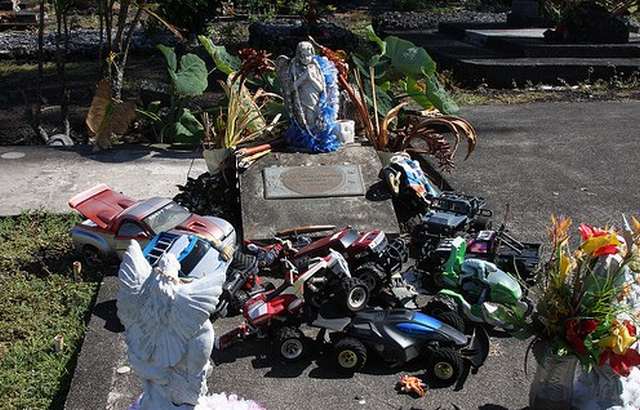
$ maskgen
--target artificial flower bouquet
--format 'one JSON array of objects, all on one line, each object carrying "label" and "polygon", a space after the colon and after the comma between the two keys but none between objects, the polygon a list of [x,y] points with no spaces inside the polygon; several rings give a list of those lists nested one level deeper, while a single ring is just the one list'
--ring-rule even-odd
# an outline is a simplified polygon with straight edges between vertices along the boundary
[{"label": "artificial flower bouquet", "polygon": [[637,276],[639,270],[640,222],[633,217],[630,224],[625,218],[623,229],[608,228],[602,229],[583,224],[579,226],[580,245],[572,248],[572,239],[569,233],[571,219],[553,217],[549,233],[552,253],[550,259],[539,272],[537,310],[528,329],[527,336],[534,335],[537,342],[544,342],[553,354],[560,356],[572,355],[578,358],[587,372],[595,366],[609,365],[614,372],[622,376],[628,376],[632,366],[640,365],[640,353],[632,347],[640,335],[636,326],[639,305],[635,301],[640,299],[640,287]]}]

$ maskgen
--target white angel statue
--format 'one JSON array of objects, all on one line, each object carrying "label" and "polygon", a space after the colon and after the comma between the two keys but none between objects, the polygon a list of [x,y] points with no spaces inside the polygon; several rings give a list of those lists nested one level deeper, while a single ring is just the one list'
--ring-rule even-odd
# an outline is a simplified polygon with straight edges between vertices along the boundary
[{"label": "white angel statue", "polygon": [[[165,253],[152,269],[137,242],[132,240],[123,258],[119,272],[120,288],[117,297],[117,311],[125,330],[129,362],[143,382],[143,395],[130,409],[151,410],[202,410],[215,408],[207,404],[214,396],[207,396],[207,377],[211,369],[209,360],[214,344],[214,330],[209,318],[218,302],[229,261],[219,257],[219,266],[212,266],[209,274],[197,279],[179,278],[180,264],[173,253]],[[230,405],[223,408],[252,408],[245,405],[241,406]],[[235,395],[228,398],[236,402]],[[215,403],[219,403],[220,398],[216,397]]]}]

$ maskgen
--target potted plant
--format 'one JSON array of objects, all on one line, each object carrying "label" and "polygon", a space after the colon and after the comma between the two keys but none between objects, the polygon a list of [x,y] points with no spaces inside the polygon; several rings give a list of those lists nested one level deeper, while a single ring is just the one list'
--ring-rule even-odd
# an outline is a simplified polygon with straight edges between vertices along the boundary
[{"label": "potted plant", "polygon": [[[602,229],[583,224],[579,226],[581,244],[573,250],[570,245],[571,219],[553,217],[549,234],[551,245],[551,257],[538,273],[538,301],[532,322],[526,325],[527,330],[519,336],[535,336],[532,345],[538,366],[530,393],[530,405],[532,409],[606,408],[623,402],[623,381],[640,362],[640,355],[634,345],[638,339],[636,323],[638,310],[635,301],[640,295],[635,272],[638,268],[640,237],[640,223],[635,219],[621,231],[611,228]],[[640,371],[634,375],[640,379]]]},{"label": "potted plant", "polygon": [[249,75],[261,75],[268,71],[272,71],[274,67],[268,53],[251,49],[242,49],[240,53],[241,65],[238,71],[230,71],[227,78],[226,82],[219,81],[225,93],[226,106],[219,110],[215,120],[211,121],[208,111],[202,114],[203,128],[203,154],[210,173],[217,173],[227,157],[240,145],[251,143],[266,136],[278,125],[281,114],[277,112],[271,120],[267,121],[264,114],[266,104],[274,99],[280,99],[279,95],[267,92],[260,88],[253,93],[246,85]]}]

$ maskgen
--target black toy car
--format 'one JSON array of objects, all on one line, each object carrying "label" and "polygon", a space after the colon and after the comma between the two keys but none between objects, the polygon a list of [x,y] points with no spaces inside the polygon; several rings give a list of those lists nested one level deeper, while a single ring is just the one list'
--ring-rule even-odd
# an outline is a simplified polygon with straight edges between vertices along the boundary
[{"label": "black toy car", "polygon": [[443,239],[490,229],[491,225],[492,211],[485,208],[486,202],[483,198],[471,196],[453,192],[442,192],[439,197],[433,198],[432,207],[428,212],[413,217],[409,222],[409,227],[417,252],[417,258],[423,259],[436,248]]},{"label": "black toy car", "polygon": [[[404,309],[368,309],[357,313],[351,318],[326,318],[319,315],[309,324],[322,329],[319,337],[325,338],[325,332],[330,332],[329,337],[333,345],[332,359],[339,371],[350,374],[363,368],[370,353],[377,353],[382,359],[393,367],[401,366],[408,362],[423,357],[428,381],[434,387],[447,387],[455,384],[457,389],[461,389],[470,371],[476,372],[483,364],[488,354],[489,346],[489,337],[483,328],[475,328],[473,336],[469,337],[451,325],[444,323],[444,320],[454,325],[461,323],[461,318],[442,317],[443,321],[414,310]],[[445,313],[457,315],[454,311]]]}]

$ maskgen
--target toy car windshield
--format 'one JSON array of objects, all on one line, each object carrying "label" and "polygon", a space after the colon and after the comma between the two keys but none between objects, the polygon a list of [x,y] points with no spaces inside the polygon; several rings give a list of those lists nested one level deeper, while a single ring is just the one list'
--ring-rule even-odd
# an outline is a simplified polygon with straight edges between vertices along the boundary
[{"label": "toy car windshield", "polygon": [[181,206],[173,202],[171,202],[155,212],[144,218],[144,222],[155,232],[160,232],[167,231],[182,223],[189,218],[191,214]]},{"label": "toy car windshield", "polygon": [[345,250],[346,249],[348,248],[358,239],[359,235],[358,231],[354,229],[350,229],[340,240],[340,242]]}]

